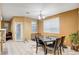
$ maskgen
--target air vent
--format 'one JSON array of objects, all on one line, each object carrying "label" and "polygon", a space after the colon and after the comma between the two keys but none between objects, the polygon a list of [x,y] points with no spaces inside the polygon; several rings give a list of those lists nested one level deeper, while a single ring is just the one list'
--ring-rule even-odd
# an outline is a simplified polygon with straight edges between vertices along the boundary
[{"label": "air vent", "polygon": [[26,12],[26,14],[30,14],[30,12]]}]

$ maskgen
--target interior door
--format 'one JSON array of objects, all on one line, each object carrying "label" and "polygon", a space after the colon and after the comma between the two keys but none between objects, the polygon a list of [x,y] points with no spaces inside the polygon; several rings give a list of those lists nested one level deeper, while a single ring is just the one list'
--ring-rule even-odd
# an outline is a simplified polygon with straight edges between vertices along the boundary
[{"label": "interior door", "polygon": [[23,24],[20,22],[16,22],[15,29],[15,37],[16,41],[23,41]]}]

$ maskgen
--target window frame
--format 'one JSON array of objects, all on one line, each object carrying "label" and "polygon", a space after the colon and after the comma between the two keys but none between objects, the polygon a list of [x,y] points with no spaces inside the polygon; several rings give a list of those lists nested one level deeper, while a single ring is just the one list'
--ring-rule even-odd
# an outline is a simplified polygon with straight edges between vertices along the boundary
[{"label": "window frame", "polygon": [[[60,18],[59,17],[55,17],[53,18],[44,20],[43,23],[43,32],[46,33],[52,33],[59,34],[60,32]],[[53,31],[50,31],[51,29],[47,31],[45,27],[45,21],[47,25],[47,22],[51,22],[51,23],[55,21],[56,20],[57,21],[58,19],[58,24],[56,24],[58,27],[58,31],[57,32]],[[52,26],[52,28],[57,28],[53,26]],[[49,24],[50,26],[50,23]],[[46,27],[47,27],[47,26],[46,25]],[[50,27],[49,26],[49,28],[50,28]]]},{"label": "window frame", "polygon": [[[37,32],[37,21],[32,21],[31,25],[32,23],[32,33],[38,33]],[[36,31],[34,32],[33,31],[33,22],[35,22]]]}]

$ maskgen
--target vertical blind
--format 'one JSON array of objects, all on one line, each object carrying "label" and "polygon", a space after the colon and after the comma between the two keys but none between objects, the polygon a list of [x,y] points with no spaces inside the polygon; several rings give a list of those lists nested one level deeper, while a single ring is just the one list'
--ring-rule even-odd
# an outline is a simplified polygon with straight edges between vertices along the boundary
[{"label": "vertical blind", "polygon": [[60,31],[60,22],[59,17],[54,17],[56,18],[49,19],[44,21],[43,24],[44,32],[51,33],[59,33]]},{"label": "vertical blind", "polygon": [[32,21],[32,32],[37,32],[37,21]]}]

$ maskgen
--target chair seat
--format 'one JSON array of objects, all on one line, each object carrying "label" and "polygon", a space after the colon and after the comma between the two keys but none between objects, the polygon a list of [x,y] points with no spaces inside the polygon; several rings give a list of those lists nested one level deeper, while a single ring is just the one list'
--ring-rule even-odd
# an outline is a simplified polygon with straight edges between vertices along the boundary
[{"label": "chair seat", "polygon": [[55,45],[51,44],[46,45],[51,48],[54,48],[54,46]]},{"label": "chair seat", "polygon": [[44,46],[42,44],[38,44],[38,47]]},{"label": "chair seat", "polygon": [[55,41],[51,44],[46,45],[51,48],[54,48],[55,44],[56,41]]}]

